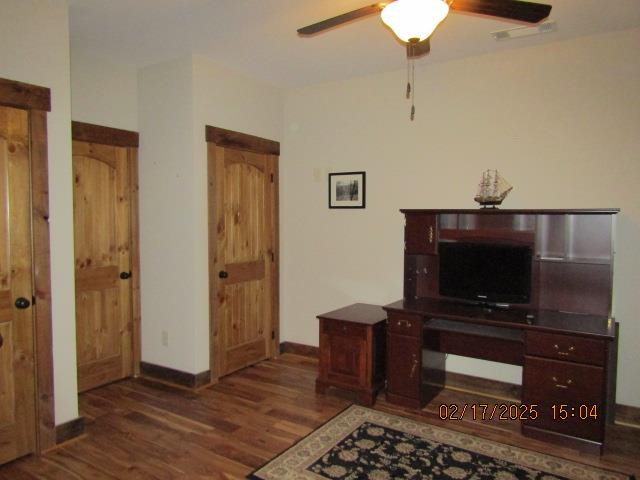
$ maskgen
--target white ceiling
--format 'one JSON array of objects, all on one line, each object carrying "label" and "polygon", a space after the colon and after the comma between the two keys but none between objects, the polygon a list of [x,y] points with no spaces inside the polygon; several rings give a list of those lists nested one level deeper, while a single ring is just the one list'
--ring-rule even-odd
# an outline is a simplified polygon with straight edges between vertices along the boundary
[{"label": "white ceiling", "polygon": [[[378,14],[309,38],[297,37],[297,28],[370,4],[370,0],[69,0],[72,48],[80,48],[110,60],[137,66],[143,66],[194,53],[201,54],[224,66],[280,87],[300,86],[404,68],[406,60],[403,47],[383,25]],[[557,21],[558,31],[531,37],[497,42],[488,33],[520,25],[515,23],[467,14],[452,13],[438,28],[431,38],[432,52],[418,61],[423,65],[469,56],[528,46],[586,35],[640,26],[640,0],[542,0],[553,6],[549,19]]]}]

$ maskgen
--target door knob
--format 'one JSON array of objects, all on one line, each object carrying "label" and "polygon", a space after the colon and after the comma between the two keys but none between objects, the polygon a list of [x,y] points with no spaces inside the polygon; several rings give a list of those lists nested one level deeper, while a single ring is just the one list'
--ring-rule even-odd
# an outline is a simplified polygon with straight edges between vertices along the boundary
[{"label": "door knob", "polygon": [[123,280],[129,279],[131,276],[131,272],[121,272],[119,276]]},{"label": "door knob", "polygon": [[228,272],[224,271],[220,271],[219,274],[219,278],[223,279],[228,278]]},{"label": "door knob", "polygon": [[23,297],[20,297],[16,299],[15,303],[15,307],[19,309],[24,309],[28,308],[31,304],[29,300]]}]

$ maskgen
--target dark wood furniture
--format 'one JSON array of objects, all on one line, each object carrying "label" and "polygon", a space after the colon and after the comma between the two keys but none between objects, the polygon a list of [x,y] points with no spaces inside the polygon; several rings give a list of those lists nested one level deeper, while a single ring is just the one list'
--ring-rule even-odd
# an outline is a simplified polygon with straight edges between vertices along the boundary
[{"label": "dark wood furniture", "polygon": [[[388,312],[387,345],[387,399],[392,402],[419,409],[443,388],[445,373],[445,354],[449,353],[523,366],[522,389],[522,409],[535,405],[539,415],[522,415],[522,432],[527,435],[600,452],[604,443],[605,423],[613,421],[617,352],[618,324],[610,316],[612,292],[614,214],[616,209],[595,210],[401,210],[406,215],[405,238],[404,299],[383,307]],[[438,243],[456,241],[526,245],[533,249],[531,294],[529,303],[504,309],[476,305],[441,296],[439,292],[439,266]]]},{"label": "dark wood furniture", "polygon": [[360,403],[367,406],[373,405],[377,391],[384,387],[386,354],[385,347],[385,336],[386,312],[379,306],[359,303],[317,316],[320,321],[319,375],[316,381],[316,392],[324,393],[329,386],[341,388],[357,392]]}]

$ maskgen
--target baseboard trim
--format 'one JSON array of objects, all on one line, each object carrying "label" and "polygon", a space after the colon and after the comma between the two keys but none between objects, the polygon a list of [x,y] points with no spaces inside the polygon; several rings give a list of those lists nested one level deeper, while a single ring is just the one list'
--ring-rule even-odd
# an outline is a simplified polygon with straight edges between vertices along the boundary
[{"label": "baseboard trim", "polygon": [[62,424],[56,426],[55,429],[56,445],[62,444],[82,435],[85,431],[85,418],[81,416],[77,418]]},{"label": "baseboard trim", "polygon": [[[445,381],[445,388],[462,391],[475,394],[491,396],[491,397],[505,400],[518,401],[521,397],[521,385],[452,372],[446,372]],[[640,407],[629,406],[620,404],[616,404],[615,415],[615,423],[633,427],[640,427]],[[290,353],[313,358],[319,358],[319,351],[318,347],[311,346],[292,342],[281,342],[280,347],[280,353]]]},{"label": "baseboard trim", "polygon": [[485,395],[500,399],[512,401],[518,401],[521,397],[521,386],[516,384],[467,375],[454,372],[445,371],[445,388],[467,392],[481,395]]},{"label": "baseboard trim", "polygon": [[616,404],[616,408],[615,423],[633,427],[640,428],[640,407],[631,406],[619,404]]},{"label": "baseboard trim", "polygon": [[209,370],[197,374],[193,374],[145,362],[140,362],[140,371],[143,376],[188,388],[196,389],[211,383],[211,374]]},{"label": "baseboard trim", "polygon": [[282,342],[280,345],[280,353],[289,353],[314,358],[319,358],[319,348],[317,347],[302,344],[291,342]]}]

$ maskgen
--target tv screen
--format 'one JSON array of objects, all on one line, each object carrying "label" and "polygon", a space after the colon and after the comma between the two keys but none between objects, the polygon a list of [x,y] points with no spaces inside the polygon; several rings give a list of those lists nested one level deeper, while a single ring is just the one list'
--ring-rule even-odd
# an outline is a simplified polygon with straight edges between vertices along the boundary
[{"label": "tv screen", "polygon": [[532,249],[526,246],[522,246],[456,242],[439,242],[439,291],[441,296],[451,297],[490,303],[526,303],[530,302]]}]

